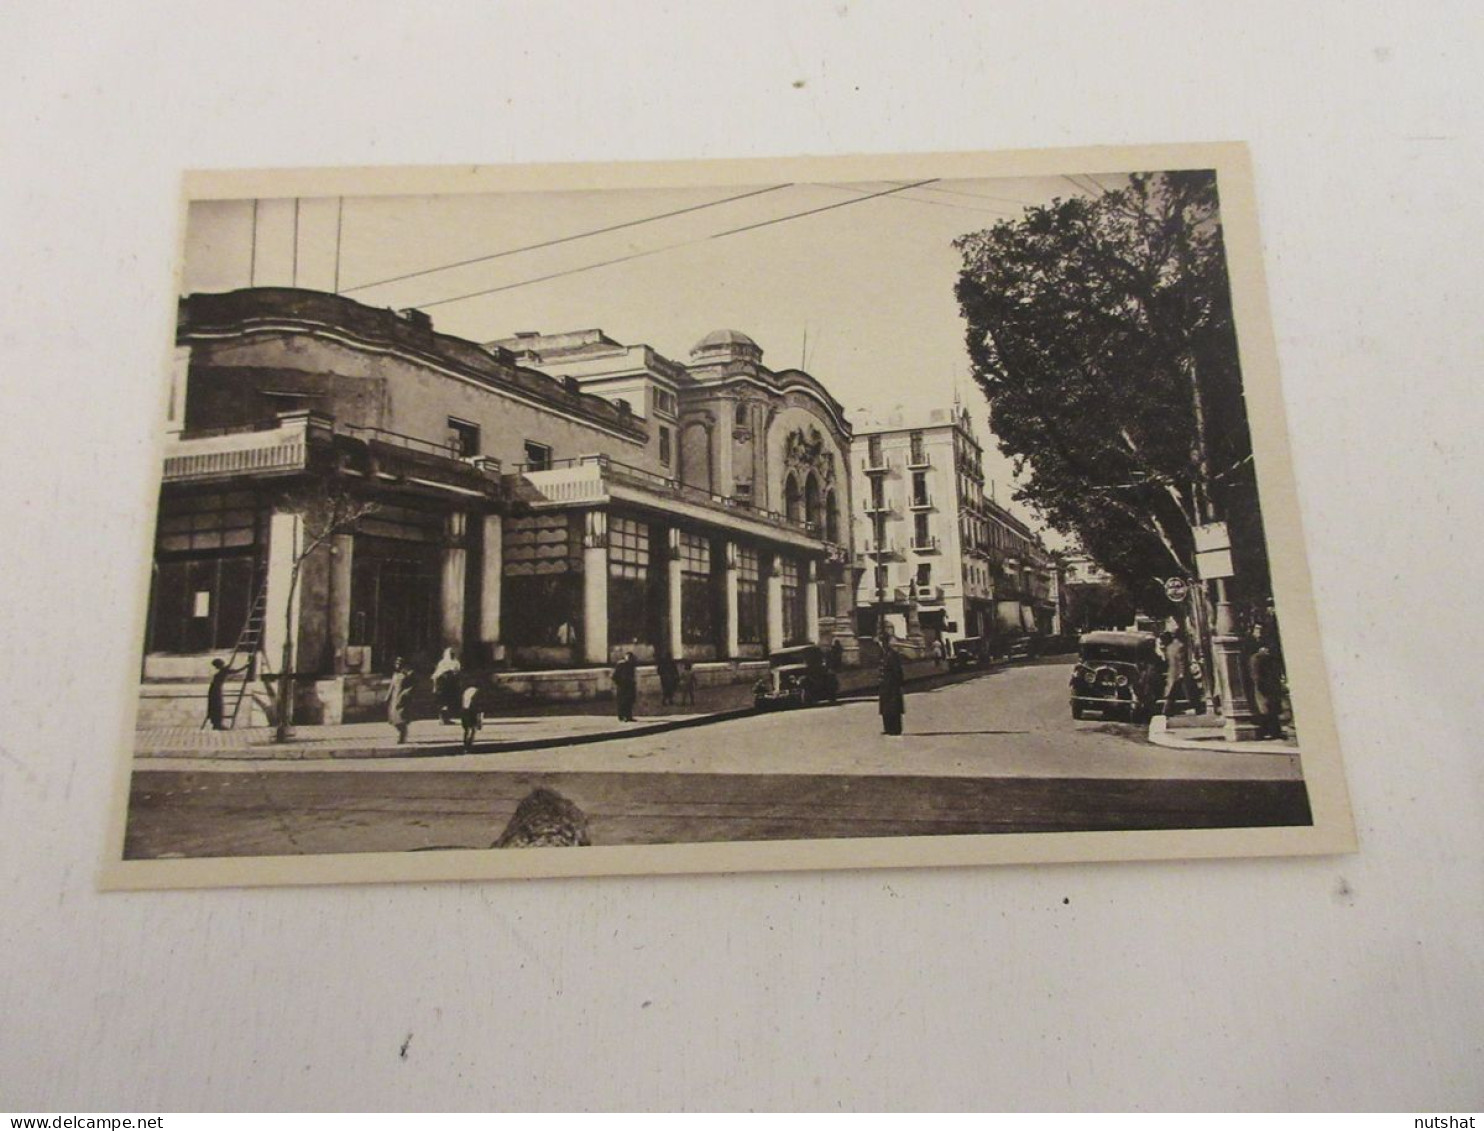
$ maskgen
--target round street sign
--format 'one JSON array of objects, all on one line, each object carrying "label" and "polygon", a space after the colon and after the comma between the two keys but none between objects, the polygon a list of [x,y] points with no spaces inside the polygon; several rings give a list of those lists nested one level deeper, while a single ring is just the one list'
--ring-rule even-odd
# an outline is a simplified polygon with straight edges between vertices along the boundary
[{"label": "round street sign", "polygon": [[1168,599],[1177,604],[1185,601],[1188,595],[1188,582],[1182,577],[1176,576],[1166,580],[1164,584],[1164,592]]}]

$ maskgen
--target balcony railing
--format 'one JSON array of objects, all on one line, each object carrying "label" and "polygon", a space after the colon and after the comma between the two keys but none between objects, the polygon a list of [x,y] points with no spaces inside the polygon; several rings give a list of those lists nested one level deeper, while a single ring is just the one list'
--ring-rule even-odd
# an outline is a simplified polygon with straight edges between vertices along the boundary
[{"label": "balcony railing", "polygon": [[862,463],[862,471],[868,475],[883,474],[889,471],[889,465],[883,453],[868,454]]},{"label": "balcony railing", "polygon": [[907,467],[913,470],[928,469],[931,465],[929,456],[925,449],[915,448],[910,452]]},{"label": "balcony railing", "polygon": [[925,494],[912,497],[909,502],[909,508],[913,510],[928,510],[933,509],[934,505],[931,494]]},{"label": "balcony railing", "polygon": [[347,424],[341,424],[338,429],[348,436],[367,441],[374,441],[411,450],[423,452],[451,459],[463,459],[459,450],[451,445],[419,438],[376,427]]},{"label": "balcony railing", "polygon": [[923,538],[914,535],[911,544],[912,551],[918,553],[930,553],[939,551],[939,540],[937,536],[930,536]]},{"label": "balcony railing", "polygon": [[819,524],[753,505],[747,500],[717,494],[679,481],[672,477],[622,463],[601,455],[588,455],[549,461],[536,468],[524,463],[515,465],[517,475],[539,490],[548,502],[595,501],[602,497],[605,484],[614,483],[629,486],[798,531],[816,537],[820,536]]},{"label": "balcony railing", "polygon": [[900,548],[895,541],[885,541],[878,543],[871,540],[866,540],[857,552],[857,560],[875,560],[900,557],[901,553]]},{"label": "balcony railing", "polygon": [[883,514],[890,514],[892,509],[889,499],[883,498],[877,499],[867,498],[864,503],[864,513],[868,515]]}]

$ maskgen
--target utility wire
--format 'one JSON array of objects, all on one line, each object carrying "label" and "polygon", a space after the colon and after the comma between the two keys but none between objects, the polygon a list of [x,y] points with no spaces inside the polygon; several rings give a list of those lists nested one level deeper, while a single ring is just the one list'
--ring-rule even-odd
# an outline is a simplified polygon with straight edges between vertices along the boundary
[{"label": "utility wire", "polygon": [[419,304],[419,310],[506,291],[550,280],[656,255],[689,246],[746,232],[905,191],[931,183],[938,178],[898,186],[879,192],[751,224],[672,244],[511,283]]},{"label": "utility wire", "polygon": [[[904,195],[893,197],[900,202],[935,206],[994,215],[1004,218],[1016,218],[1016,214],[994,209],[980,208],[941,201],[924,199],[917,197]],[[823,186],[857,193],[859,190],[849,185],[821,182]]]},{"label": "utility wire", "polygon": [[340,293],[349,293],[387,284],[425,276],[456,268],[493,260],[524,252],[550,247],[638,226],[787,188],[789,184],[785,183],[751,191],[634,220],[537,243],[382,279],[347,288]]},{"label": "utility wire", "polygon": [[1021,207],[1032,207],[1034,203],[1014,198],[1007,198],[940,187],[931,187],[923,190],[925,191],[1013,205]]}]

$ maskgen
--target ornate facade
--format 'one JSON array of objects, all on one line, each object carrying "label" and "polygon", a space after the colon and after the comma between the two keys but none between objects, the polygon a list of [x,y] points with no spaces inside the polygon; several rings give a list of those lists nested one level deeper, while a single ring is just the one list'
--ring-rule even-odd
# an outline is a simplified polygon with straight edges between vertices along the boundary
[{"label": "ornate facade", "polygon": [[[565,697],[593,694],[614,658],[631,651],[645,662],[667,655],[712,666],[711,678],[752,678],[742,665],[785,645],[849,636],[847,426],[837,403],[808,373],[764,369],[757,344],[734,331],[705,337],[686,366],[595,332],[525,336],[481,345],[437,332],[423,313],[380,310],[325,292],[260,287],[182,299],[144,665],[143,720],[159,722],[198,693],[212,661],[240,654],[272,674],[287,656],[301,694],[301,721],[334,721],[375,710],[376,694],[398,655],[425,673],[448,646],[480,669],[577,673],[545,684]],[[307,496],[315,492],[355,503],[357,517],[318,541]]]}]

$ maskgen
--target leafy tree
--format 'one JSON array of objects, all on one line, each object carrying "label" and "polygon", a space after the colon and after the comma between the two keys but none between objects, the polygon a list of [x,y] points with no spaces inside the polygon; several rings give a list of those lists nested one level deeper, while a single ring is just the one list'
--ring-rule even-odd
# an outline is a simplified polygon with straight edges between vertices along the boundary
[{"label": "leafy tree", "polygon": [[[1194,573],[1192,526],[1204,519],[1206,503],[1255,515],[1256,497],[1249,478],[1233,472],[1250,462],[1251,447],[1242,392],[1214,173],[1195,171],[1135,175],[1127,187],[1092,199],[1063,199],[955,241],[964,261],[957,288],[974,375],[990,401],[992,428],[1022,481],[1016,497],[1034,507],[1053,527],[1075,535],[1087,551],[1138,600],[1152,600],[1158,577]],[[1245,567],[1266,585],[1266,563],[1259,540]]]}]

